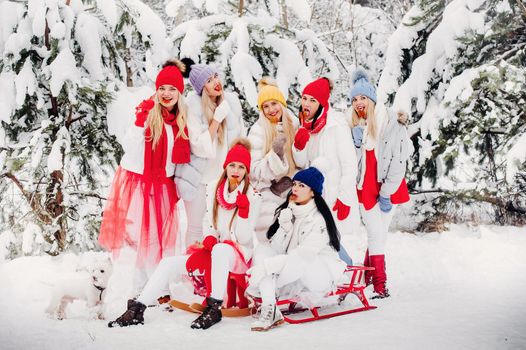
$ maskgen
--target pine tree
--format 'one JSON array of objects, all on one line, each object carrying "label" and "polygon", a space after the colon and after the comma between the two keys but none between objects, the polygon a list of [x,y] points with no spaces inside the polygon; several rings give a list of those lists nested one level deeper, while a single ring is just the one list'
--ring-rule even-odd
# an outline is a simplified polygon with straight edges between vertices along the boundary
[{"label": "pine tree", "polygon": [[[79,250],[94,249],[100,223],[100,214],[104,199],[101,193],[121,156],[121,147],[108,132],[106,117],[108,104],[117,90],[134,79],[147,79],[147,50],[161,49],[157,43],[163,40],[152,38],[155,33],[145,33],[140,24],[141,3],[135,0],[98,2],[92,1],[67,1],[51,0],[44,2],[35,0],[27,2],[2,2],[2,11],[10,11],[13,19],[11,31],[1,34],[8,39],[0,44],[3,59],[0,68],[0,101],[2,112],[0,167],[0,188],[6,189],[9,195],[2,197],[3,216],[0,221],[2,231],[7,229],[16,236],[12,253],[19,253],[24,240],[24,253],[43,251],[55,255],[67,249]],[[126,52],[144,52],[138,62],[131,61]],[[30,233],[23,229],[35,222],[39,228]]]},{"label": "pine tree", "polygon": [[[292,109],[298,103],[300,94],[299,89],[316,77],[324,75],[334,79],[339,75],[337,65],[324,44],[313,31],[306,29],[293,29],[295,21],[308,21],[310,17],[310,7],[306,1],[286,1],[270,0],[259,2],[246,2],[212,1],[206,1],[201,9],[195,9],[188,20],[175,27],[170,39],[174,42],[174,50],[179,57],[190,57],[196,62],[217,64],[221,66],[225,76],[226,85],[234,88],[239,97],[246,112],[245,119],[251,124],[257,117],[257,82],[262,76],[269,75],[275,77],[280,88],[290,99]],[[167,6],[170,15],[175,16],[180,13],[182,2],[172,1]],[[187,7],[183,10],[191,12]]]},{"label": "pine tree", "polygon": [[[476,6],[460,1],[454,1],[443,7],[427,2],[420,3],[414,11],[421,13],[408,25],[432,28],[425,39],[416,31],[414,44],[402,49],[417,52],[415,59],[389,60],[380,85],[384,100],[393,100],[393,108],[409,111],[412,115],[414,123],[411,128],[416,149],[413,160],[411,185],[417,193],[426,193],[417,206],[426,218],[422,224],[434,226],[438,220],[484,220],[503,224],[524,222],[526,207],[525,180],[526,158],[513,155],[522,151],[516,149],[524,143],[526,127],[526,111],[524,105],[526,98],[526,30],[526,12],[521,2],[490,0]],[[425,50],[416,49],[418,40],[425,44]],[[395,79],[401,84],[397,90]],[[526,153],[523,146],[522,155]]]}]

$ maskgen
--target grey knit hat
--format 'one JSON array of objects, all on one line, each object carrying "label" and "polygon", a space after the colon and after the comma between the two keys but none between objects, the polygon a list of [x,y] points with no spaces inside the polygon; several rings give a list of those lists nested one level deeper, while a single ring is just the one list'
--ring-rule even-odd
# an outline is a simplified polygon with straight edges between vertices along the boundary
[{"label": "grey knit hat", "polygon": [[181,61],[185,64],[186,70],[184,76],[189,78],[191,85],[198,95],[201,95],[205,84],[210,77],[219,73],[213,66],[202,64],[195,64],[194,61],[188,58],[183,58]]}]

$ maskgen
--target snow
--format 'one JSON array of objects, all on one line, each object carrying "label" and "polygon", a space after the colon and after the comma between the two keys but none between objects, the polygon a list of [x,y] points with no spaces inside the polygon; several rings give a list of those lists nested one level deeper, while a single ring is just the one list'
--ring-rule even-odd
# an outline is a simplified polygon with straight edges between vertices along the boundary
[{"label": "snow", "polygon": [[514,177],[519,170],[520,165],[526,162],[526,133],[523,133],[518,139],[510,150],[508,151],[506,159],[506,180],[509,184],[513,184],[515,181]]},{"label": "snow", "polygon": [[303,62],[303,59],[299,50],[295,44],[276,35],[270,34],[265,39],[264,45],[273,49],[280,55],[276,63],[277,69],[275,76],[276,81],[281,91],[287,96],[291,84],[297,79],[301,87],[304,86],[313,80],[309,70]]},{"label": "snow", "polygon": [[32,65],[31,60],[27,58],[15,81],[16,91],[16,103],[18,107],[21,107],[24,103],[26,95],[34,95],[36,90],[37,85],[37,81],[32,69]]},{"label": "snow", "polygon": [[3,52],[4,46],[6,41],[9,36],[15,29],[18,21],[21,16],[20,12],[21,12],[23,8],[22,4],[18,4],[10,1],[5,1],[0,3],[0,52]]},{"label": "snow", "polygon": [[112,1],[104,0],[96,0],[97,8],[101,11],[105,18],[108,24],[111,28],[113,30],[117,24],[117,6],[115,1],[111,0]]},{"label": "snow", "polygon": [[5,121],[3,122],[9,123],[13,112],[15,110],[16,92],[14,81],[15,81],[15,74],[10,71],[0,73],[0,121]]},{"label": "snow", "polygon": [[[279,349],[293,346],[300,349],[338,349],[350,347],[362,349],[517,349],[526,347],[526,301],[523,296],[526,285],[526,255],[526,228],[486,226],[463,226],[451,225],[449,231],[428,234],[396,232],[389,235],[387,263],[391,298],[371,301],[378,309],[300,325],[286,324],[267,333],[255,333],[250,331],[251,318],[226,318],[219,324],[206,331],[190,329],[189,324],[197,316],[179,310],[169,313],[159,308],[148,308],[145,314],[145,325],[119,329],[107,329],[106,322],[88,318],[88,311],[81,301],[73,303],[67,311],[68,319],[60,321],[47,318],[44,313],[53,284],[62,276],[86,264],[93,253],[78,256],[66,254],[56,258],[48,256],[19,258],[0,264],[0,310],[0,335],[3,349],[43,349],[59,347],[65,349],[104,349],[127,348],[173,349],[174,344],[183,349],[215,348],[242,349]],[[125,250],[115,264],[108,297],[108,318],[112,320],[124,311],[130,285],[131,253]],[[343,238],[356,261],[362,258],[365,248],[365,232]],[[183,292],[189,289],[171,286]]]},{"label": "snow", "polygon": [[47,169],[48,175],[55,171],[59,170],[59,171],[63,170],[63,159],[65,154],[66,156],[69,152],[69,131],[65,126],[61,127],[57,133],[57,137],[53,144],[47,160]]},{"label": "snow", "polygon": [[286,4],[299,19],[308,23],[310,22],[311,18],[311,8],[307,0],[285,0]]},{"label": "snow", "polygon": [[[484,27],[484,14],[471,11],[465,0],[456,0],[447,5],[444,11],[442,21],[437,27],[429,36],[426,46],[426,52],[415,60],[412,65],[411,74],[407,80],[400,86],[396,94],[393,106],[396,110],[402,110],[408,112],[412,110],[412,100],[416,98],[416,106],[418,113],[424,113],[426,106],[426,96],[429,86],[434,80],[434,76],[435,72],[442,72],[445,68],[448,59],[456,55],[462,44],[456,39],[470,30],[477,32],[481,32]],[[382,101],[386,97],[382,94]]]},{"label": "snow", "polygon": [[51,28],[50,35],[51,37],[57,39],[63,39],[65,36],[66,31],[66,27],[64,23],[62,22],[58,22]]},{"label": "snow", "polygon": [[98,25],[98,19],[85,11],[78,16],[75,28],[75,37],[81,48],[83,55],[82,63],[94,80],[103,80],[103,70],[101,58],[102,53],[101,42]]},{"label": "snow", "polygon": [[63,85],[68,80],[74,83],[78,83],[80,79],[80,73],[77,68],[75,58],[69,48],[66,47],[61,50],[57,56],[49,66],[50,80],[50,87],[52,95],[56,97],[59,95]]},{"label": "snow", "polygon": [[145,86],[138,88],[128,88],[124,87],[116,93],[115,99],[108,105],[107,119],[108,131],[111,135],[116,135],[117,141],[122,144],[124,140],[124,136],[129,128],[134,125],[135,117],[135,107],[139,105],[139,103],[153,95],[155,89]]}]

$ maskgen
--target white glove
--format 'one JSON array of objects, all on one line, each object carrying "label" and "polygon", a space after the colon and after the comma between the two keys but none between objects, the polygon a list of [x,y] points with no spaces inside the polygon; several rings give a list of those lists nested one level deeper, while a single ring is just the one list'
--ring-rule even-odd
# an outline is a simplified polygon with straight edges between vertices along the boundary
[{"label": "white glove", "polygon": [[292,220],[293,216],[292,209],[288,207],[281,210],[278,218],[278,222],[280,226],[285,232],[289,232],[292,231],[293,227]]},{"label": "white glove", "polygon": [[223,100],[216,108],[213,118],[215,120],[220,124],[231,111],[230,107],[226,100]]}]

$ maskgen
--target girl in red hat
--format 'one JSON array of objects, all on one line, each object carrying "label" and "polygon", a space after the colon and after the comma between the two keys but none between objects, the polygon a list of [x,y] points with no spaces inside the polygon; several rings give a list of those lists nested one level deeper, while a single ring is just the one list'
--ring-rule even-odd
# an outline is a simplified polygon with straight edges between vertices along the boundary
[{"label": "girl in red hat", "polygon": [[220,309],[226,292],[229,273],[243,274],[250,268],[253,246],[254,224],[258,214],[261,199],[250,184],[250,145],[247,140],[242,139],[235,142],[234,146],[230,149],[223,164],[223,171],[219,179],[206,186],[206,208],[203,223],[203,239],[198,249],[194,247],[192,255],[170,257],[163,259],[137,299],[128,301],[128,309],[123,315],[108,324],[109,327],[142,324],[144,320],[143,314],[146,306],[154,302],[161,292],[168,287],[169,278],[174,275],[180,275],[188,271],[205,270],[205,282],[207,289],[206,307],[202,314],[190,324],[192,328],[207,329],[221,320],[222,316]]},{"label": "girl in red hat", "polygon": [[263,203],[257,223],[256,230],[258,241],[262,242],[266,241],[266,232],[273,221],[276,208],[282,203],[292,185],[291,178],[297,170],[292,153],[292,146],[298,125],[297,119],[292,117],[291,113],[287,108],[286,100],[274,81],[269,78],[263,78],[259,83],[258,105],[260,112],[258,120],[252,125],[248,137],[252,145],[252,182],[256,188],[262,195]]},{"label": "girl in red hat", "polygon": [[142,102],[136,109],[135,125],[131,126],[127,132],[123,146],[125,153],[116,172],[103,215],[98,241],[102,247],[112,251],[116,255],[125,244],[135,248],[137,252],[135,273],[133,278],[134,292],[139,292],[161,259],[175,254],[178,233],[177,192],[173,177],[176,166],[190,161],[190,144],[186,125],[187,111],[183,96],[184,88],[183,78],[180,70],[183,66],[177,61],[168,61],[156,77],[156,92],[151,98]]},{"label": "girl in red hat", "polygon": [[212,65],[196,64],[190,59],[184,57],[183,61],[186,67],[185,78],[187,76],[194,90],[186,95],[189,111],[188,124],[192,154],[190,163],[176,169],[176,178],[179,194],[184,201],[188,225],[184,243],[188,246],[201,239],[202,235],[202,219],[205,213],[205,184],[215,180],[222,172],[222,161],[225,157],[232,142],[236,139],[246,135],[242,114],[241,104],[236,94],[225,91],[223,84],[219,76],[219,72]]},{"label": "girl in red hat", "polygon": [[[332,82],[326,78],[319,78],[306,86],[302,93],[301,108],[299,117],[301,125],[295,136],[293,150],[294,160],[299,167],[304,168],[314,165],[323,172],[327,183],[324,187],[323,197],[331,209],[339,231],[342,235],[357,232],[359,225],[358,203],[355,189],[356,181],[357,162],[351,139],[351,133],[343,115],[331,109],[329,102],[330,93],[332,88]],[[341,256],[348,264],[352,264],[351,259],[345,254],[343,249]]]},{"label": "girl in red hat", "polygon": [[351,127],[354,144],[356,148],[358,159],[357,191],[360,204],[360,210],[367,232],[368,246],[364,260],[364,266],[373,266],[374,270],[366,273],[366,284],[373,284],[375,294],[372,298],[384,298],[390,296],[386,285],[387,279],[385,263],[385,248],[388,230],[395,211],[396,205],[409,201],[409,195],[405,180],[406,167],[412,148],[405,124],[407,116],[387,109],[381,104],[377,105],[376,91],[364,70],[360,68],[353,73],[353,84],[348,97],[352,116]]}]

